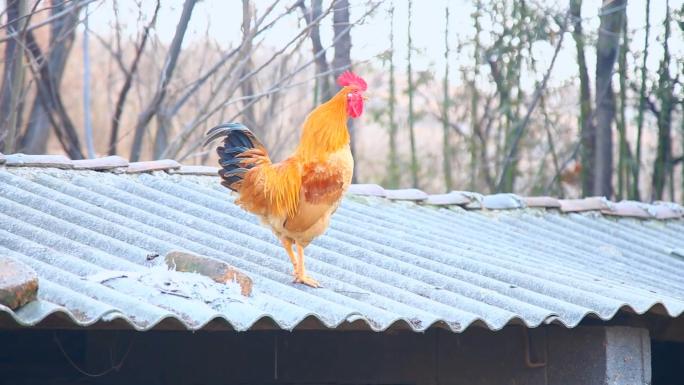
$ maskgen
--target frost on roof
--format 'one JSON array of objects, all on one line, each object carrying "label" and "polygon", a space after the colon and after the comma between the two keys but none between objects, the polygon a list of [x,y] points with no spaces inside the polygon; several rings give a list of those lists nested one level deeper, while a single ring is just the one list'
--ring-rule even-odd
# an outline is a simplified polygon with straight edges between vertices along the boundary
[{"label": "frost on roof", "polygon": [[[333,217],[329,230],[308,248],[308,267],[325,288],[313,289],[291,284],[291,266],[284,251],[269,230],[259,225],[256,218],[233,205],[233,196],[203,169],[179,172],[168,170],[130,174],[114,170],[105,172],[15,166],[0,168],[0,253],[32,267],[41,279],[38,300],[15,311],[0,307],[16,323],[33,326],[53,313],[63,313],[75,324],[83,326],[120,319],[139,330],[147,330],[168,319],[176,320],[185,328],[196,330],[217,322],[239,331],[261,325],[290,330],[313,318],[322,329],[355,325],[378,331],[397,326],[422,331],[434,325],[459,333],[474,324],[497,330],[512,322],[533,327],[553,321],[572,328],[587,316],[608,320],[625,308],[639,315],[658,307],[674,318],[684,312],[684,226],[679,205],[611,204],[602,200],[560,201],[549,198],[530,200],[511,195],[487,196],[457,191],[432,199],[413,190],[394,193],[369,185],[354,189],[359,195],[349,195]],[[239,285],[217,283],[203,275],[170,271],[154,257],[174,250],[182,250],[221,261],[248,275],[253,280],[253,296],[241,296]]]}]

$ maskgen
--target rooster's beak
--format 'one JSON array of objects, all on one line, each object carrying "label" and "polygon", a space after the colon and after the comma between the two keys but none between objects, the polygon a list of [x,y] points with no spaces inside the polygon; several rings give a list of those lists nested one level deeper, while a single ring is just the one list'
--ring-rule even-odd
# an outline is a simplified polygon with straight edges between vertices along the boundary
[{"label": "rooster's beak", "polygon": [[363,95],[362,97],[364,101],[370,100],[369,99],[369,97],[367,95]]}]

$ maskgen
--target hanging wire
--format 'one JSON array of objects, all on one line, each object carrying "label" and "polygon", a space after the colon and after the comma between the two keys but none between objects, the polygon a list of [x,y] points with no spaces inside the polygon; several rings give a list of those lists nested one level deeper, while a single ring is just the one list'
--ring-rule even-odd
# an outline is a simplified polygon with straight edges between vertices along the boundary
[{"label": "hanging wire", "polygon": [[79,366],[67,353],[58,337],[56,332],[53,333],[53,338],[56,344],[63,355],[69,364],[76,370],[80,373],[88,377],[95,378],[104,376],[108,374],[113,371],[119,371],[123,366],[130,352],[134,342],[134,337],[132,337],[128,347],[126,351],[119,361],[118,363],[114,364],[113,359],[113,351],[111,346],[110,349],[110,367],[101,372],[97,373],[91,373],[86,371]]}]

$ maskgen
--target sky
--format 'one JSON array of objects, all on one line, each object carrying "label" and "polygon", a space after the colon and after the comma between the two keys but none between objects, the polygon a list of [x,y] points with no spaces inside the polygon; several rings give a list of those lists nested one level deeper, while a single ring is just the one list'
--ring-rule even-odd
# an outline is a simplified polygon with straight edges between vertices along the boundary
[{"label": "sky", "polygon": [[[413,6],[413,21],[412,34],[414,46],[417,52],[413,58],[414,68],[418,71],[430,69],[440,73],[444,70],[444,11],[447,4],[450,9],[450,46],[452,53],[449,68],[455,74],[459,66],[471,60],[465,51],[460,55],[455,51],[458,43],[472,40],[474,29],[471,15],[473,11],[473,0],[415,0]],[[352,30],[352,60],[357,61],[370,61],[380,65],[377,56],[389,47],[390,20],[387,12],[391,6],[395,6],[395,60],[398,68],[404,68],[407,51],[407,0],[386,0],[379,8],[374,15]],[[203,0],[196,5],[186,37],[185,45],[203,39],[208,35],[218,43],[227,47],[240,41],[241,0]],[[155,32],[160,40],[167,43],[172,39],[183,4],[183,0],[163,0]],[[119,0],[121,19],[128,34],[134,35],[151,15],[154,5],[152,0],[143,1],[143,15],[141,21],[137,2],[133,0]],[[280,47],[294,37],[301,28],[300,11],[284,18],[265,34],[265,43],[274,47]],[[654,39],[662,34],[666,0],[651,0],[651,19],[652,28],[649,67],[656,70],[663,48]],[[576,75],[575,48],[572,40],[568,34],[551,77],[552,84],[567,81]],[[627,10],[628,21],[634,52],[638,52],[643,43],[645,20],[645,0],[629,0]],[[89,5],[90,27],[95,33],[105,36],[111,32],[114,19],[111,0]],[[585,31],[596,32],[599,23],[598,14],[602,0],[584,0],[582,12],[585,22]],[[545,68],[549,65],[554,47],[542,42],[535,47],[535,57],[538,61],[538,68]],[[682,57],[684,53],[684,39],[677,27],[673,24],[673,37],[670,42],[672,50]],[[352,21],[356,20],[368,10],[367,0],[350,0]],[[532,0],[531,3],[557,10],[565,9],[568,0]],[[324,47],[332,42],[332,22],[329,16],[320,27]],[[292,4],[295,0],[281,0],[273,14],[279,14]],[[258,15],[271,4],[272,0],[255,0]],[[670,0],[670,8],[680,9],[684,0]],[[590,68],[595,65],[594,56],[591,52],[587,52]],[[330,0],[323,0],[324,10],[330,5]],[[533,83],[535,79],[529,78],[526,82]],[[489,27],[483,19],[485,30]]]}]

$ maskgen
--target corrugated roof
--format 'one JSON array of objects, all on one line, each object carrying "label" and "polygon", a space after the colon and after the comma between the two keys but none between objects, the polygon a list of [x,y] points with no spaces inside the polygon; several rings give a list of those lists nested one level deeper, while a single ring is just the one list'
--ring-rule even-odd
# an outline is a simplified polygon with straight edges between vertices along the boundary
[{"label": "corrugated roof", "polygon": [[[684,312],[684,224],[679,206],[620,203],[628,206],[625,217],[639,207],[638,217],[681,219],[662,220],[621,217],[623,210],[607,200],[586,203],[595,211],[565,212],[558,209],[575,205],[550,198],[525,199],[509,194],[486,196],[461,192],[429,197],[412,190],[390,192],[372,184],[355,186],[339,208],[327,233],[307,248],[307,268],[325,288],[313,289],[291,283],[292,266],[276,238],[254,218],[233,204],[231,194],[203,169],[197,170],[176,165],[153,173],[139,173],[145,165],[126,165],[108,172],[23,166],[6,154],[7,166],[0,166],[0,254],[14,258],[34,268],[40,277],[39,299],[14,312],[0,305],[20,325],[35,325],[52,313],[64,313],[80,326],[121,318],[140,331],[149,329],[171,317],[194,331],[213,321],[226,322],[236,330],[246,330],[262,319],[272,319],[279,328],[291,330],[308,318],[316,318],[328,329],[358,321],[379,332],[393,326],[408,326],[418,332],[436,324],[460,333],[475,322],[495,331],[512,322],[533,327],[554,321],[572,328],[590,314],[609,321],[620,309],[641,314],[654,309],[675,317]],[[149,259],[173,250],[185,250],[226,261],[251,277],[254,285],[252,297],[241,297],[238,288],[214,282],[196,274],[170,272]],[[480,209],[469,211],[451,202]]]}]

